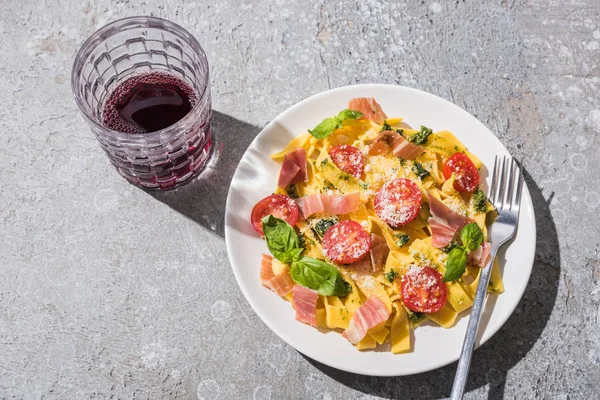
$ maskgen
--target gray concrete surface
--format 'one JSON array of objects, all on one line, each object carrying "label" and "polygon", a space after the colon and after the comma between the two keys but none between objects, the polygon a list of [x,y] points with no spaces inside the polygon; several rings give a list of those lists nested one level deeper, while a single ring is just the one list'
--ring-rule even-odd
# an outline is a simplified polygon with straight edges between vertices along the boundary
[{"label": "gray concrete surface", "polygon": [[[363,377],[336,371],[305,358],[276,337],[253,312],[238,289],[228,263],[223,235],[223,213],[227,186],[242,152],[262,127],[284,109],[307,96],[333,87],[362,82],[396,83],[429,91],[462,106],[490,127],[516,156],[523,157],[529,185],[537,208],[538,240],[534,272],[522,302],[502,330],[475,354],[467,399],[600,399],[600,302],[598,136],[600,132],[600,2],[593,0],[449,0],[384,3],[368,0],[331,2],[291,1],[149,1],[3,0],[0,15],[0,333],[0,398],[51,399],[113,398],[118,399],[308,399],[443,398],[449,395],[455,365],[416,376],[388,379]],[[69,75],[75,52],[85,38],[102,25],[116,18],[141,14],[160,16],[176,21],[194,33],[206,49],[212,69],[216,133],[225,147],[216,169],[182,191],[151,195],[128,184],[114,172],[79,114],[70,92]]]}]

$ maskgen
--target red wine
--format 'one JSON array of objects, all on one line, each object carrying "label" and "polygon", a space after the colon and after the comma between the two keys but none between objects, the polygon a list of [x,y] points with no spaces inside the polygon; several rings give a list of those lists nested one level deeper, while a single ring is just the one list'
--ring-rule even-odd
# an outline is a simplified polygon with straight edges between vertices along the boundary
[{"label": "red wine", "polygon": [[197,96],[193,88],[182,80],[172,75],[161,72],[151,72],[132,77],[122,82],[110,95],[104,104],[103,113],[103,125],[110,129],[125,133],[148,133],[163,129],[176,123],[188,114],[197,101]]},{"label": "red wine", "polygon": [[[107,98],[102,111],[102,124],[107,128],[127,134],[143,134],[157,131],[173,125],[186,116],[199,101],[197,93],[191,86],[179,78],[164,72],[151,72],[131,77],[121,82]],[[208,111],[202,111],[192,123],[172,132],[169,136],[182,145],[165,145],[162,150],[153,149],[152,157],[125,153],[119,154],[117,169],[124,177],[134,184],[148,188],[172,188],[180,183],[191,180],[195,173],[203,168],[210,154],[212,143],[212,137],[210,123],[210,95],[204,99],[204,108],[208,107]]]}]

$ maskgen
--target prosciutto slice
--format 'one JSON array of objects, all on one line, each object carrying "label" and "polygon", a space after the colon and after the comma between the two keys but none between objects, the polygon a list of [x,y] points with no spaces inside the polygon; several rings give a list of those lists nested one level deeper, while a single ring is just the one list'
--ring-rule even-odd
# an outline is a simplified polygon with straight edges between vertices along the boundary
[{"label": "prosciutto slice", "polygon": [[390,314],[385,305],[378,297],[373,295],[364,303],[360,306],[352,316],[347,329],[343,332],[343,336],[352,343],[355,344],[364,338],[369,330],[384,322],[388,319]]},{"label": "prosciutto slice", "polygon": [[400,140],[396,139],[392,146],[392,152],[394,156],[399,157],[403,159],[413,159],[415,158],[424,152],[424,148],[420,146],[408,142],[405,138],[398,134],[399,139]]},{"label": "prosciutto slice", "polygon": [[291,292],[294,283],[287,268],[284,271],[277,275],[273,274],[272,263],[273,257],[266,254],[262,254],[261,259],[261,268],[260,277],[262,285],[273,291],[280,296],[285,296]]},{"label": "prosciutto slice", "polygon": [[382,132],[378,135],[370,146],[369,153],[371,155],[385,154],[390,151],[397,157],[404,159],[413,159],[423,153],[424,149],[423,147],[415,145],[409,142],[397,132],[388,130]]},{"label": "prosciutto slice", "polygon": [[432,246],[439,248],[444,247],[450,244],[454,237],[457,230],[456,228],[448,224],[445,220],[435,217],[430,217],[428,220],[430,227],[432,235]]},{"label": "prosciutto slice", "polygon": [[271,255],[263,254],[261,256],[261,268],[260,275],[261,283],[265,286],[265,282],[267,282],[272,278],[275,276],[272,269],[272,262],[273,258]]},{"label": "prosciutto slice", "polygon": [[371,234],[371,240],[372,244],[370,252],[370,257],[373,270],[374,273],[380,272],[386,261],[389,254],[390,250],[385,239],[380,236],[375,234]]},{"label": "prosciutto slice", "polygon": [[315,291],[300,285],[294,285],[292,289],[292,303],[293,307],[296,311],[296,320],[313,326],[317,326],[316,319],[316,306],[318,298],[318,292]]},{"label": "prosciutto slice", "polygon": [[469,223],[474,222],[472,219],[461,215],[455,212],[429,193],[427,195],[432,216],[428,221],[430,225],[432,233],[432,245],[439,248],[449,245],[457,231]]},{"label": "prosciutto slice", "polygon": [[324,194],[314,194],[296,199],[298,205],[302,212],[303,217],[306,218],[313,214],[325,212],[329,214],[336,214],[334,215],[346,214],[357,210],[360,204],[360,194],[356,192],[340,196]]},{"label": "prosciutto slice", "polygon": [[306,157],[306,150],[302,148],[285,155],[282,165],[278,181],[278,187],[284,188],[291,184],[306,182],[308,179]]},{"label": "prosciutto slice", "polygon": [[475,250],[469,253],[468,260],[469,265],[473,265],[481,267],[485,267],[489,261],[490,257],[491,244],[488,242],[483,242],[481,246]]},{"label": "prosciutto slice", "polygon": [[382,124],[387,117],[383,111],[381,107],[374,98],[366,98],[363,97],[359,98],[355,98],[349,101],[348,109],[354,110],[362,112],[366,118],[379,124]]}]

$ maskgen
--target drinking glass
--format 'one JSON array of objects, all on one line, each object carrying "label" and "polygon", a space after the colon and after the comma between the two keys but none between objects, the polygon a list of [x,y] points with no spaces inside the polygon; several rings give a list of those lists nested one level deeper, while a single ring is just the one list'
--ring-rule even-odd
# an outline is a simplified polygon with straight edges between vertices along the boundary
[{"label": "drinking glass", "polygon": [[[212,140],[210,121],[212,113],[208,62],[204,51],[196,39],[181,27],[164,19],[140,16],[121,19],[104,26],[87,39],[76,56],[72,71],[72,89],[77,103],[85,119],[110,160],[120,174],[134,185],[149,189],[170,189],[188,182],[202,170],[211,154]],[[182,80],[193,88],[197,100],[187,115],[174,124],[158,131],[146,133],[124,133],[109,129],[103,125],[102,115],[104,103],[110,95],[123,81],[135,76],[152,72],[160,72],[170,74]]]}]

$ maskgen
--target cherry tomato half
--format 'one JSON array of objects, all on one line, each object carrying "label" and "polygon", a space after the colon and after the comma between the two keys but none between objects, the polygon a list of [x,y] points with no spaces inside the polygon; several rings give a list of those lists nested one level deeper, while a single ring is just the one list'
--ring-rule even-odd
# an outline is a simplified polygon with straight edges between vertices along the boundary
[{"label": "cherry tomato half", "polygon": [[362,152],[356,147],[348,145],[339,145],[332,148],[329,153],[332,160],[336,165],[339,168],[343,171],[349,173],[357,178],[361,177],[364,167],[364,162]]},{"label": "cherry tomato half", "polygon": [[350,220],[344,220],[330,227],[325,233],[322,241],[322,245],[328,258],[335,262],[342,264],[350,264],[363,258],[369,251],[371,247],[371,237],[363,227],[357,222]]},{"label": "cherry tomato half", "polygon": [[418,186],[410,180],[405,178],[398,178],[394,180],[386,183],[377,193],[374,200],[374,208],[377,215],[385,222],[393,227],[398,227],[406,224],[412,221],[417,217],[422,201],[422,195]]},{"label": "cherry tomato half", "polygon": [[431,267],[411,267],[407,274],[404,275],[401,282],[401,293],[403,303],[411,310],[417,312],[430,313],[434,313],[440,310],[445,304],[447,297],[447,290],[441,274]]},{"label": "cherry tomato half", "polygon": [[281,194],[273,194],[259,201],[254,207],[251,213],[251,222],[253,227],[261,236],[263,235],[262,224],[262,219],[266,216],[270,214],[277,218],[284,220],[288,223],[293,226],[297,223],[299,215],[299,209],[297,204],[291,197]]},{"label": "cherry tomato half", "polygon": [[454,189],[460,192],[473,192],[478,187],[480,180],[479,172],[471,160],[463,153],[455,153],[447,159],[444,165],[443,172],[445,179],[451,179],[452,173],[456,173],[456,178],[453,184]]}]

